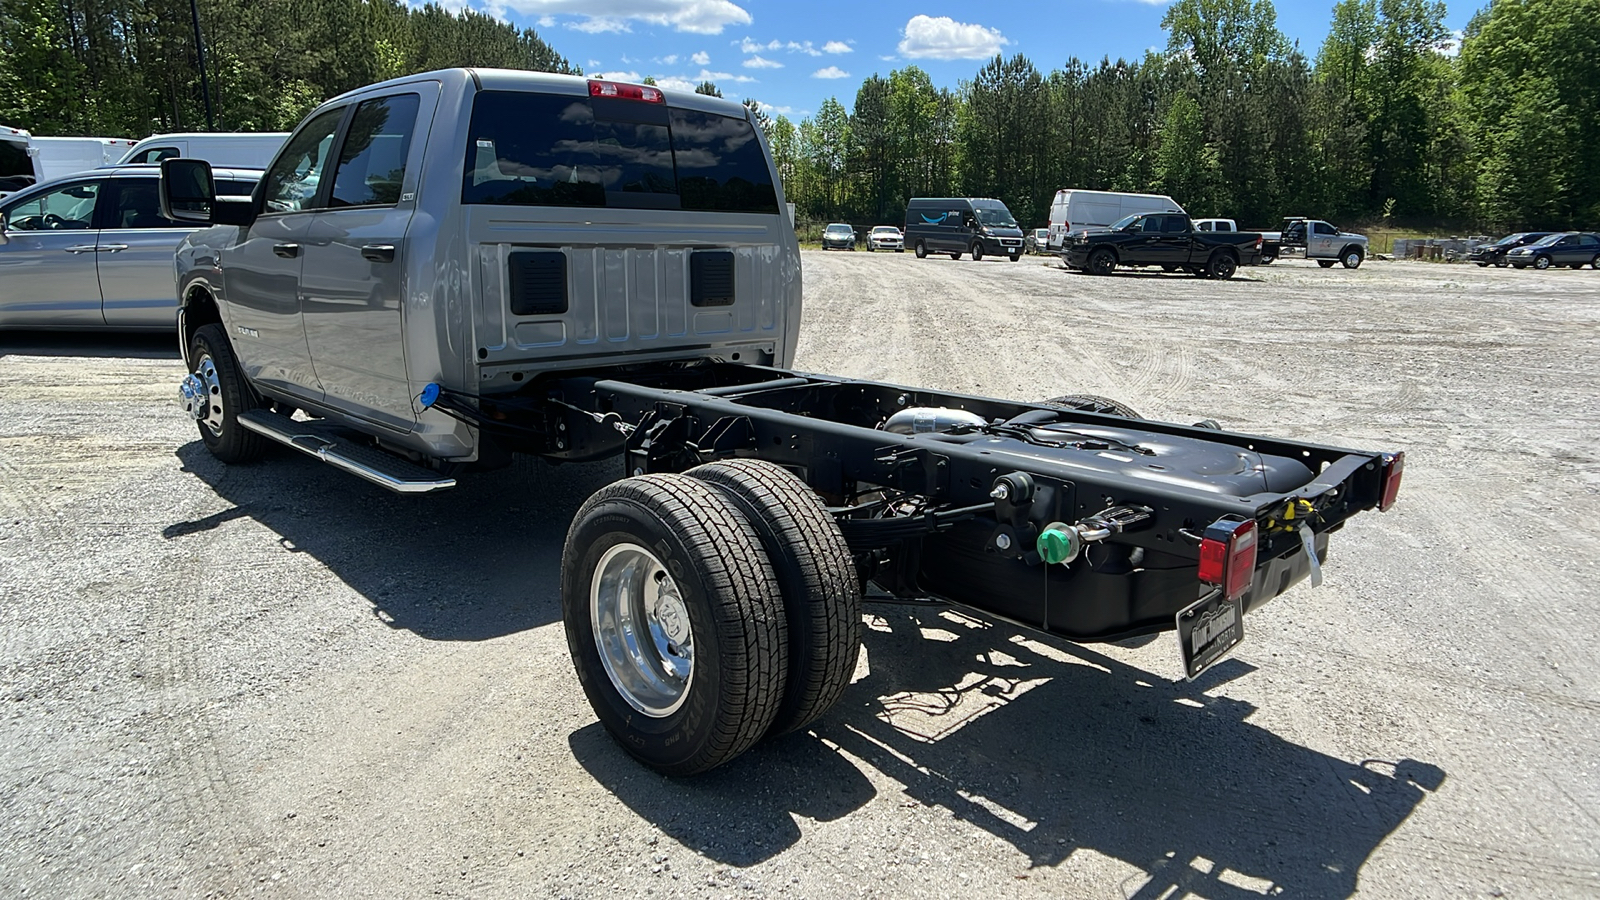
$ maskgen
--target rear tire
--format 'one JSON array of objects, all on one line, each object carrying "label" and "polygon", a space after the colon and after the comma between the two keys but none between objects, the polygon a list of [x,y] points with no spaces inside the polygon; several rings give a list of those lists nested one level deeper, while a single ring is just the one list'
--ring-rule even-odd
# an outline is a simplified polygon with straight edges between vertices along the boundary
[{"label": "rear tire", "polygon": [[784,699],[767,735],[777,737],[806,727],[835,705],[852,680],[860,648],[861,595],[854,560],[836,522],[809,486],[779,465],[762,460],[742,459],[711,463],[691,470],[685,474],[713,485],[729,497],[755,527],[776,574],[781,589],[788,627],[789,662]]},{"label": "rear tire", "polygon": [[1336,260],[1316,260],[1319,267],[1326,269],[1331,268],[1336,264]]},{"label": "rear tire", "polygon": [[267,438],[238,424],[238,415],[247,410],[262,407],[262,403],[242,375],[227,335],[221,324],[212,323],[199,327],[191,340],[189,358],[195,361],[194,374],[206,392],[207,414],[197,420],[201,438],[209,452],[221,462],[232,464],[245,463],[260,459],[267,446]]},{"label": "rear tire", "polygon": [[1600,254],[1598,254],[1591,260],[1590,264],[1591,268],[1595,270],[1600,270]]},{"label": "rear tire", "polygon": [[1238,262],[1230,253],[1223,251],[1214,254],[1208,262],[1207,273],[1210,278],[1224,280],[1231,279],[1237,271]]},{"label": "rear tire", "polygon": [[920,239],[915,245],[914,250],[915,256],[919,259],[925,259],[928,254],[925,242]]},{"label": "rear tire", "polygon": [[963,255],[959,252],[952,252],[948,254],[952,260],[960,260]]},{"label": "rear tire", "polygon": [[735,758],[756,743],[770,727],[782,702],[788,668],[787,631],[777,579],[754,527],[723,492],[683,475],[648,475],[625,479],[602,488],[589,498],[576,515],[567,535],[562,564],[562,609],[569,648],[580,683],[597,717],[628,754],[667,775],[695,775]]},{"label": "rear tire", "polygon": [[1076,394],[1078,395],[1065,395],[1044,401],[1045,405],[1067,409],[1113,415],[1135,419],[1144,418],[1128,405],[1116,400],[1096,395]]}]

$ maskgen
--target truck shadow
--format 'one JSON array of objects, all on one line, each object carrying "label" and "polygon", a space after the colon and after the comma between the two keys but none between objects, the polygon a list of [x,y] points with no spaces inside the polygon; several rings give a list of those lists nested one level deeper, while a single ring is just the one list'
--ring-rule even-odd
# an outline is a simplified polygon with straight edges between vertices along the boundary
[{"label": "truck shadow", "polygon": [[[904,786],[898,806],[942,808],[957,819],[1009,843],[1035,867],[1055,867],[1082,848],[1134,865],[1146,876],[1123,884],[1126,896],[1154,900],[1170,896],[1343,898],[1355,893],[1360,869],[1371,854],[1446,777],[1442,769],[1409,759],[1346,761],[1300,746],[1248,722],[1254,706],[1206,692],[1253,669],[1240,661],[1225,662],[1194,683],[1173,683],[1094,651],[962,613],[876,606],[863,639],[870,670],[811,731],[772,742],[705,776],[679,781],[655,775],[628,758],[596,723],[579,730],[568,739],[578,760],[630,808],[684,844],[728,865],[747,866],[770,858],[800,840],[799,817],[826,822],[869,804],[886,777]],[[887,871],[920,864],[949,850],[905,843],[882,859]]]},{"label": "truck shadow", "polygon": [[559,571],[566,531],[575,511],[591,493],[618,476],[619,461],[557,467],[535,460],[521,460],[508,469],[466,477],[452,490],[421,496],[394,494],[288,449],[274,449],[261,463],[230,467],[215,460],[198,440],[177,449],[183,470],[209,484],[232,508],[203,518],[170,524],[162,533],[169,540],[185,540],[236,518],[249,517],[278,535],[286,551],[310,554],[372,604],[372,614],[394,628],[407,629],[426,639],[446,641],[486,640],[559,621]]},{"label": "truck shadow", "polygon": [[[1062,267],[1062,271],[1077,275],[1115,279],[1154,279],[1158,280],[1173,279],[1192,281],[1211,281],[1183,272],[1166,272],[1148,269],[1118,269],[1103,276],[1093,276],[1080,270],[1069,270]],[[1264,283],[1263,279],[1250,277],[1244,274],[1242,269],[1227,282],[1254,283]]]},{"label": "truck shadow", "polygon": [[0,358],[10,355],[17,356],[164,359],[175,360],[180,359],[175,332],[119,333],[115,332],[27,331],[0,331]]}]

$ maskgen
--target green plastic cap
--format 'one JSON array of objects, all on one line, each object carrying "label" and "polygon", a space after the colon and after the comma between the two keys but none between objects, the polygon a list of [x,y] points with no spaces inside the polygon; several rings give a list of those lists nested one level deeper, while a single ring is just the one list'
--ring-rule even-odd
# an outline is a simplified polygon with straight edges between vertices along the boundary
[{"label": "green plastic cap", "polygon": [[1078,556],[1080,545],[1080,539],[1076,530],[1061,523],[1053,523],[1041,532],[1036,541],[1036,549],[1040,557],[1048,564],[1057,564],[1069,562]]}]

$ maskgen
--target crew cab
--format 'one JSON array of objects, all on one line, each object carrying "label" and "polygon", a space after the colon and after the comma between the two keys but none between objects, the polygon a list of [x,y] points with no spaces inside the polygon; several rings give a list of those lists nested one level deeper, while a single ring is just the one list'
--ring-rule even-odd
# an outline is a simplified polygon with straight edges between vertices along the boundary
[{"label": "crew cab", "polygon": [[[275,442],[396,492],[437,492],[526,455],[557,462],[616,458],[621,479],[599,490],[576,512],[562,551],[560,598],[569,654],[595,715],[628,753],[664,774],[693,775],[732,759],[762,740],[805,728],[839,700],[856,672],[865,583],[907,599],[958,603],[1071,640],[1092,642],[1174,631],[1183,673],[1193,678],[1240,643],[1247,614],[1305,579],[1317,584],[1332,534],[1361,512],[1393,505],[1405,457],[1143,419],[1123,404],[1077,394],[1027,403],[793,371],[801,316],[801,255],[772,157],[750,112],[738,104],[690,92],[528,71],[452,69],[387,81],[328,100],[295,129],[247,201],[218,196],[208,162],[178,157],[161,162],[163,213],[203,225],[177,252],[181,347],[188,372],[177,393],[208,451],[226,464],[253,461]],[[261,476],[289,495],[301,489],[287,469]]]},{"label": "crew cab", "polygon": [[1198,230],[1188,216],[1181,213],[1151,213],[1127,216],[1106,229],[1088,229],[1072,233],[1062,257],[1068,267],[1097,275],[1110,274],[1117,266],[1158,266],[1169,273],[1184,269],[1198,276],[1231,279],[1240,265],[1256,265],[1259,261],[1262,238],[1257,233]]},{"label": "crew cab", "polygon": [[1280,232],[1263,232],[1263,261],[1269,263],[1279,258],[1301,258],[1316,261],[1321,268],[1330,268],[1337,263],[1348,269],[1357,269],[1368,255],[1369,240],[1366,236],[1342,231],[1327,221],[1295,217],[1285,218]]}]

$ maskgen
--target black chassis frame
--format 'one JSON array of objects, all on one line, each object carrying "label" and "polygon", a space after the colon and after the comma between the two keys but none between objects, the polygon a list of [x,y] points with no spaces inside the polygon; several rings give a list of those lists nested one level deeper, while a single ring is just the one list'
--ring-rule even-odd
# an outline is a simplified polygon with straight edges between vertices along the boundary
[{"label": "black chassis frame", "polygon": [[[1054,407],[739,364],[706,362],[618,369],[560,376],[521,394],[544,408],[543,447],[520,446],[557,461],[624,456],[627,475],[681,471],[711,460],[740,457],[770,460],[794,472],[825,499],[854,551],[861,576],[902,597],[936,597],[1079,642],[1108,641],[1175,628],[1175,613],[1215,590],[1197,579],[1201,532],[1218,519],[1255,519],[1261,531],[1257,567],[1244,609],[1253,610],[1311,573],[1301,529],[1309,525],[1319,561],[1326,558],[1328,537],[1357,512],[1378,507],[1388,455]],[[1066,460],[950,442],[937,434],[896,434],[877,427],[896,410],[941,406],[973,412],[992,421],[1039,409],[1052,412],[1054,421],[1130,428],[1221,443],[1302,461],[1315,475],[1299,490],[1240,497],[1085,470]],[[1033,548],[1040,530],[1051,522],[1105,524],[1112,533],[1069,565],[1045,565]],[[1004,498],[992,495],[1002,478],[1009,484]]]}]

